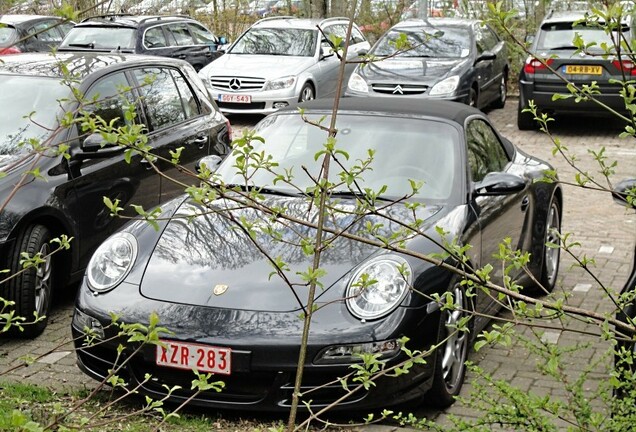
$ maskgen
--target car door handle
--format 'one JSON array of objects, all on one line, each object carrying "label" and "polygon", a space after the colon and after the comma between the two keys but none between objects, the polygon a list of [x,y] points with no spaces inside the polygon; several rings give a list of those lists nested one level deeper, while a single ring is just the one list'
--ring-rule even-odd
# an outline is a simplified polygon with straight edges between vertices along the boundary
[{"label": "car door handle", "polygon": [[185,54],[181,54],[176,57],[180,59],[185,59],[187,56]]},{"label": "car door handle", "polygon": [[202,149],[208,141],[208,137],[206,136],[201,136],[192,139],[188,141],[188,144],[196,144],[200,150],[201,149]]}]

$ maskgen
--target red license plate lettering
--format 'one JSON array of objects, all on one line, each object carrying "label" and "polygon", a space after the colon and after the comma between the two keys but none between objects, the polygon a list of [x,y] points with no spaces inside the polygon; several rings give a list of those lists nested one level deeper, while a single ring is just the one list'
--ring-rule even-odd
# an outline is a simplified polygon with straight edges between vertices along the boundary
[{"label": "red license plate lettering", "polygon": [[190,370],[195,369],[201,372],[209,372],[228,375],[231,373],[231,349],[219,347],[210,346],[199,344],[170,341],[162,341],[165,345],[156,347],[156,365]]}]

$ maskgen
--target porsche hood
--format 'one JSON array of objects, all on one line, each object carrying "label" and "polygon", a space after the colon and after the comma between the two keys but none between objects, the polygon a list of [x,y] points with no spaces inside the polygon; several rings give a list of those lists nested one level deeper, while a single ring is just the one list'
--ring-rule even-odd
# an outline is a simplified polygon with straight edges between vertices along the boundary
[{"label": "porsche hood", "polygon": [[[179,209],[160,237],[150,258],[139,289],[145,297],[166,302],[256,311],[287,312],[301,309],[297,298],[305,300],[307,296],[307,284],[301,275],[311,267],[313,255],[306,255],[301,245],[304,239],[312,240],[316,229],[284,220],[272,220],[270,216],[253,209],[232,209],[233,204],[225,201],[217,202],[216,211],[211,213],[205,208],[187,201]],[[322,255],[321,266],[327,273],[321,280],[325,291],[379,249],[359,241],[338,237]],[[330,219],[328,227],[338,229],[346,228],[350,232],[361,232],[367,223],[380,223],[387,236],[399,228],[381,216],[367,217],[355,222],[355,215],[342,213]],[[315,223],[318,217],[303,198],[267,197],[268,207],[285,207],[287,214]],[[282,260],[289,267],[285,273],[294,290],[276,273],[271,259]],[[421,209],[420,219],[434,220],[442,207],[431,206]],[[279,240],[273,240],[272,233],[265,231],[267,226],[271,226]],[[392,214],[395,219],[404,220],[408,216]],[[343,203],[339,206],[353,208],[353,203]],[[390,212],[401,211],[395,207]]]}]

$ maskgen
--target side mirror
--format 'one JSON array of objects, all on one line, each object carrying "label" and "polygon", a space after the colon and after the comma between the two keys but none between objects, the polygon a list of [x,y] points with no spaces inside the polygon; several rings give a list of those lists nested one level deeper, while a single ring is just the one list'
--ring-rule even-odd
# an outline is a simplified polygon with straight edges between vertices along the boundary
[{"label": "side mirror", "polygon": [[475,63],[476,64],[483,61],[488,61],[495,60],[496,58],[496,54],[490,51],[484,51],[483,53],[476,58]]},{"label": "side mirror", "polygon": [[198,161],[195,166],[195,169],[198,174],[201,174],[204,165],[212,174],[216,171],[220,165],[222,161],[221,157],[217,155],[209,155],[205,156]]},{"label": "side mirror", "polygon": [[104,140],[100,133],[93,133],[84,139],[83,144],[82,142],[81,149],[85,152],[96,152],[104,147]]},{"label": "side mirror", "polygon": [[329,57],[336,55],[335,54],[332,47],[330,45],[326,44],[327,45],[321,45],[321,49],[320,60],[322,60]]},{"label": "side mirror", "polygon": [[521,191],[526,188],[526,181],[522,178],[516,175],[502,172],[493,172],[487,174],[481,181],[476,183],[474,187],[477,196],[489,196],[513,194]]},{"label": "side mirror", "polygon": [[[623,180],[615,185],[612,192],[612,196],[615,202],[621,205],[629,208],[630,207],[636,209],[636,178]],[[628,196],[632,196],[632,200],[631,205],[628,200]]]},{"label": "side mirror", "polygon": [[119,146],[106,143],[100,133],[94,133],[85,138],[81,146],[81,151],[73,152],[72,159],[78,160],[99,159],[107,158],[123,152],[124,148]]},{"label": "side mirror", "polygon": [[361,57],[366,55],[368,54],[368,50],[366,49],[360,49],[357,53],[357,55]]},{"label": "side mirror", "polygon": [[526,46],[528,46],[532,45],[535,39],[535,35],[527,35],[525,38],[525,42]]},{"label": "side mirror", "polygon": [[221,36],[220,38],[219,36],[219,45],[224,45],[229,43],[226,37],[225,36]]}]

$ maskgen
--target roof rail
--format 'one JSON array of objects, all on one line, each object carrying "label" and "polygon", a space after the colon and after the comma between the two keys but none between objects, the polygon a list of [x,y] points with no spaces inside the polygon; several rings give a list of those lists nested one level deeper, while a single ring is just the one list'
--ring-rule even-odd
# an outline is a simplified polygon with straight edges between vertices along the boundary
[{"label": "roof rail", "polygon": [[254,23],[254,25],[262,22],[278,20],[289,19],[293,19],[297,18],[293,16],[288,16],[282,15],[280,16],[276,16],[266,17],[259,20]]},{"label": "roof rail", "polygon": [[108,14],[103,14],[92,16],[85,18],[79,22],[85,22],[85,21],[97,18],[107,18],[112,17],[110,18],[119,17],[125,17],[134,16],[134,14],[128,13],[112,13]]},{"label": "roof rail", "polygon": [[160,21],[163,19],[170,19],[177,18],[188,19],[192,19],[190,16],[186,15],[172,14],[174,15],[169,15],[161,16],[163,15],[151,16],[143,19],[139,21],[139,24],[154,20]]},{"label": "roof rail", "polygon": [[327,22],[339,20],[344,20],[348,21],[352,20],[348,17],[341,16],[343,17],[332,17],[326,18],[320,21],[320,24],[326,23]]}]

